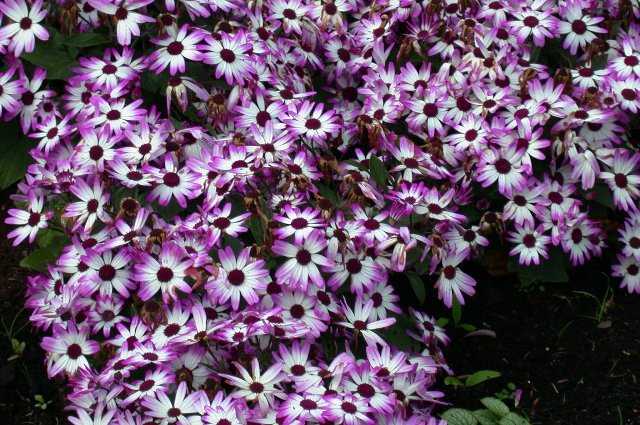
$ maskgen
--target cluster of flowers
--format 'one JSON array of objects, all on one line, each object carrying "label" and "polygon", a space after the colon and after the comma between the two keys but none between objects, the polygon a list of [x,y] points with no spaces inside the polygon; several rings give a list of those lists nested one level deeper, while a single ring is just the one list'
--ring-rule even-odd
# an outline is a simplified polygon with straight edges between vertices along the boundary
[{"label": "cluster of flowers", "polygon": [[[629,140],[630,117],[640,109],[640,27],[629,2],[577,0],[560,1],[266,0],[95,0],[49,1],[47,9],[41,0],[6,0],[1,3],[0,49],[6,65],[0,76],[0,115],[8,120],[18,117],[24,133],[38,142],[8,218],[15,244],[34,241],[39,232],[62,230],[70,240],[48,272],[29,278],[27,303],[34,324],[51,335],[43,339],[49,375],[69,377],[72,424],[198,423],[225,425],[244,423],[439,424],[431,413],[443,394],[432,389],[439,371],[447,368],[440,350],[449,340],[432,316],[410,309],[412,343],[400,346],[396,321],[403,314],[392,273],[416,268],[434,281],[440,299],[449,307],[475,293],[475,280],[460,269],[461,262],[480,254],[491,241],[510,244],[521,265],[536,265],[548,258],[551,247],[564,251],[575,266],[602,252],[607,236],[603,225],[589,214],[596,195],[606,194],[625,221],[617,242],[621,248],[613,272],[630,292],[640,292],[639,155]],[[82,55],[60,94],[47,87],[45,72],[20,58],[50,37],[44,19],[76,32],[109,31],[117,41],[100,55]],[[553,48],[561,61],[579,64],[565,69],[536,61]],[[481,211],[479,219],[468,220],[469,211]],[[160,83],[160,94],[148,88]]]}]

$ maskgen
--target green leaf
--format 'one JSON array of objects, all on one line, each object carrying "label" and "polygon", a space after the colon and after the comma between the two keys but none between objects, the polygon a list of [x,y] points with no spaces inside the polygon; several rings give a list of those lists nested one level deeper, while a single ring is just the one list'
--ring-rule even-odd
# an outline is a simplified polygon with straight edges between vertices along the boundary
[{"label": "green leaf", "polygon": [[78,48],[90,47],[109,43],[111,41],[107,35],[98,33],[77,33],[79,34],[74,34],[64,37],[61,41],[62,44]]},{"label": "green leaf", "polygon": [[448,422],[448,425],[477,425],[478,421],[471,412],[464,409],[456,408],[451,408],[446,411],[442,414],[442,418]]},{"label": "green leaf", "polygon": [[509,413],[509,409],[507,405],[500,400],[496,398],[491,397],[487,397],[480,400],[481,403],[494,414],[499,417],[503,417]]},{"label": "green leaf", "polygon": [[5,189],[23,178],[26,172],[28,164],[31,162],[30,150],[35,147],[34,141],[23,136],[17,120],[12,121],[12,122],[0,125],[2,137],[0,140],[0,189]]},{"label": "green leaf", "polygon": [[252,215],[248,222],[251,233],[253,237],[258,244],[262,244],[264,240],[264,229],[261,221],[256,215]]},{"label": "green leaf", "polygon": [[520,416],[515,413],[511,412],[508,413],[508,414],[501,418],[499,422],[497,423],[500,425],[527,425],[530,423],[529,422]]},{"label": "green leaf", "polygon": [[70,54],[62,45],[48,44],[38,44],[36,48],[33,52],[21,55],[23,59],[46,70],[48,79],[65,79],[71,75],[71,70],[76,64],[75,57]]},{"label": "green leaf", "polygon": [[448,376],[444,378],[444,384],[448,386],[459,387],[464,386],[464,382],[459,379],[459,378],[452,376]]},{"label": "green leaf", "polygon": [[491,370],[482,370],[474,373],[467,378],[465,384],[468,387],[474,386],[486,381],[497,378],[501,376],[500,372]]},{"label": "green leaf", "polygon": [[481,425],[498,425],[498,421],[500,418],[495,415],[490,411],[486,409],[480,409],[472,412],[473,414],[480,424]]},{"label": "green leaf", "polygon": [[444,327],[448,325],[449,321],[449,319],[444,317],[442,317],[438,319],[436,323],[437,326]]},{"label": "green leaf", "polygon": [[42,246],[32,251],[27,257],[23,258],[20,264],[21,267],[42,272],[47,271],[47,266],[55,261],[64,247],[68,242],[68,238],[64,235],[60,233],[60,234],[53,238],[46,246]]},{"label": "green leaf", "polygon": [[594,200],[600,204],[610,209],[614,209],[615,207],[613,201],[612,192],[610,188],[605,184],[599,183],[594,186],[593,190]]},{"label": "green leaf", "polygon": [[377,184],[382,187],[386,187],[386,182],[388,178],[388,172],[385,167],[382,161],[376,156],[372,156],[369,161],[369,167],[370,173],[372,177]]},{"label": "green leaf", "polygon": [[338,196],[335,191],[334,191],[329,187],[328,186],[321,183],[315,183],[315,185],[319,192],[321,196],[327,199],[332,202],[333,205],[336,206],[339,204],[339,200]]},{"label": "green leaf", "polygon": [[424,282],[422,280],[415,272],[408,272],[407,275],[412,288],[420,304],[423,304],[426,298],[426,294]]},{"label": "green leaf", "polygon": [[452,309],[452,317],[456,326],[460,323],[462,312],[461,306],[457,299],[454,296],[453,300]]}]

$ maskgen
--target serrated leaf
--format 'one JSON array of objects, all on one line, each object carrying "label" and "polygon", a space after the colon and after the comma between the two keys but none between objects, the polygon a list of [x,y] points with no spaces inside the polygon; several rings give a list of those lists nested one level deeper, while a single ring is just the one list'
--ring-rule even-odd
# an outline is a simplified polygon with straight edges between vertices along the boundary
[{"label": "serrated leaf", "polygon": [[28,152],[35,146],[35,142],[23,136],[17,120],[2,125],[2,137],[0,141],[0,189],[5,189],[23,178],[26,172],[28,165],[31,161],[31,157]]},{"label": "serrated leaf", "polygon": [[426,292],[424,283],[420,277],[416,273],[412,272],[408,272],[407,277],[416,296],[420,304],[423,304],[426,298]]},{"label": "serrated leaf", "polygon": [[489,370],[482,370],[474,373],[467,378],[465,384],[468,387],[474,386],[486,381],[500,377],[501,373],[497,371]]},{"label": "serrated leaf", "polygon": [[480,400],[482,404],[494,414],[500,417],[506,416],[509,412],[509,407],[499,399],[492,397],[485,397]]},{"label": "serrated leaf", "polygon": [[386,187],[386,182],[388,178],[388,172],[385,167],[383,162],[376,156],[372,156],[369,161],[369,170],[372,177],[377,184],[382,187]]},{"label": "serrated leaf", "polygon": [[498,425],[498,421],[500,418],[495,415],[490,411],[486,409],[480,409],[472,412],[473,414],[480,424],[481,425]]},{"label": "serrated leaf", "polygon": [[528,421],[520,416],[513,412],[509,412],[508,414],[501,418],[499,422],[497,423],[500,425],[528,425],[529,423]]},{"label": "serrated leaf", "polygon": [[449,425],[477,425],[478,421],[471,412],[463,409],[457,408],[451,408],[446,411],[442,414],[442,418],[446,420]]},{"label": "serrated leaf", "polygon": [[67,36],[62,39],[61,43],[66,45],[78,48],[90,47],[109,43],[110,41],[109,37],[104,34],[89,32],[91,33],[82,33],[74,34]]}]

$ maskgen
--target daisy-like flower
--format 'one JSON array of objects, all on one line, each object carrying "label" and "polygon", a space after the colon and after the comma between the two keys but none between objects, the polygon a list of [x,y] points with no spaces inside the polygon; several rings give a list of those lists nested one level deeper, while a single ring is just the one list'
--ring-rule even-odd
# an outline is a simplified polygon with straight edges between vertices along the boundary
[{"label": "daisy-like flower", "polygon": [[78,328],[71,320],[67,325],[66,329],[60,326],[54,327],[53,337],[45,337],[42,342],[41,347],[50,353],[47,363],[47,371],[50,378],[55,376],[63,371],[71,375],[76,374],[79,369],[87,369],[90,367],[86,356],[94,354],[98,352],[100,347],[97,342],[88,339],[89,333],[89,329],[85,327]]},{"label": "daisy-like flower", "polygon": [[135,280],[139,282],[139,287],[138,294],[143,301],[151,299],[158,291],[162,292],[163,300],[175,299],[177,296],[176,290],[178,289],[184,293],[191,293],[191,288],[184,279],[186,275],[186,270],[191,266],[191,259],[185,259],[185,251],[174,243],[168,242],[163,244],[157,259],[153,256],[147,253],[142,253],[142,257],[135,267]]},{"label": "daisy-like flower", "polygon": [[519,255],[519,263],[527,266],[532,264],[539,265],[541,256],[546,259],[550,257],[547,250],[551,237],[544,235],[544,227],[541,225],[535,228],[526,223],[524,226],[516,228],[509,236],[508,240],[517,244],[509,253],[511,255]]},{"label": "daisy-like flower", "polygon": [[198,50],[197,45],[206,35],[202,30],[195,28],[191,28],[188,24],[184,24],[179,30],[174,27],[167,27],[165,36],[157,38],[153,40],[154,44],[161,46],[161,48],[153,52],[148,59],[150,70],[159,73],[168,67],[171,75],[175,75],[179,73],[184,73],[186,69],[186,64],[185,59],[196,61],[201,61],[201,54]]},{"label": "daisy-like flower", "polygon": [[518,153],[514,152],[504,151],[500,153],[490,149],[482,153],[482,160],[478,167],[477,179],[481,183],[483,187],[487,187],[497,181],[499,192],[505,196],[509,196],[513,193],[520,190],[526,182],[526,178],[525,171],[527,168],[521,164]]},{"label": "daisy-like flower", "polygon": [[218,250],[218,257],[222,266],[222,270],[217,278],[207,283],[206,287],[215,298],[220,305],[230,300],[233,309],[238,311],[241,296],[249,305],[256,304],[259,300],[258,294],[263,294],[271,280],[268,270],[266,269],[264,260],[252,258],[250,252],[251,248],[245,248],[236,256],[231,248],[228,245],[226,248]]},{"label": "daisy-like flower", "polygon": [[154,397],[147,396],[142,399],[141,405],[147,409],[147,415],[157,419],[161,425],[173,424],[184,425],[192,425],[191,418],[204,414],[204,402],[206,395],[200,391],[194,391],[187,395],[187,382],[181,381],[177,388],[173,402],[172,402],[164,391],[158,391]]},{"label": "daisy-like flower", "polygon": [[117,251],[114,256],[112,251],[108,250],[100,254],[92,253],[82,258],[82,261],[92,270],[91,279],[99,285],[99,291],[102,296],[110,296],[114,288],[122,297],[129,297],[129,290],[134,286],[130,279],[131,274],[128,265],[131,259],[126,250]]},{"label": "daisy-like flower", "polygon": [[337,117],[334,110],[324,111],[324,107],[322,103],[315,103],[305,100],[300,104],[296,110],[292,112],[290,117],[284,120],[290,130],[294,136],[302,136],[313,144],[323,146],[327,138],[336,135],[340,128]]},{"label": "daisy-like flower", "polygon": [[353,310],[343,299],[342,306],[342,311],[345,317],[346,321],[341,321],[336,324],[344,327],[349,328],[362,335],[368,345],[372,345],[379,344],[383,346],[388,344],[381,337],[373,331],[391,326],[396,322],[396,318],[388,318],[376,320],[371,320],[372,316],[371,313],[374,307],[374,300],[365,301],[361,299],[356,299]]},{"label": "daisy-like flower", "polygon": [[368,414],[373,410],[364,399],[356,396],[350,393],[345,394],[329,398],[326,413],[326,417],[336,424],[357,425],[363,424],[370,425],[375,422]]},{"label": "daisy-like flower", "polygon": [[577,52],[578,48],[584,49],[587,45],[597,38],[597,34],[605,34],[607,30],[596,25],[603,21],[605,17],[595,17],[584,14],[583,10],[585,3],[580,0],[570,0],[561,9],[561,13],[565,20],[560,21],[558,28],[561,34],[567,34],[563,43],[563,48],[568,49],[574,56]]},{"label": "daisy-like flower", "polygon": [[275,241],[271,249],[275,254],[290,258],[286,262],[279,267],[276,272],[276,277],[278,281],[296,289],[306,290],[309,282],[323,289],[325,282],[317,266],[330,267],[334,264],[331,260],[322,254],[327,245],[323,232],[314,229],[303,241],[295,245],[281,240]]},{"label": "daisy-like flower", "polygon": [[631,295],[633,292],[640,294],[640,267],[638,261],[633,257],[629,257],[622,255],[618,255],[618,264],[614,264],[612,267],[612,275],[616,277],[621,277],[622,279],[620,286],[622,288],[626,288]]},{"label": "daisy-like flower", "polygon": [[612,87],[618,98],[621,108],[635,114],[640,108],[640,79],[632,77],[628,77],[622,81],[612,80]]},{"label": "daisy-like flower", "polygon": [[116,27],[117,41],[122,45],[127,46],[131,44],[132,36],[140,37],[140,31],[139,24],[154,22],[153,18],[134,11],[150,4],[154,0],[126,0],[117,2],[112,0],[89,0],[90,4],[99,11],[107,15],[113,16],[117,22]]},{"label": "daisy-like flower", "polygon": [[458,266],[461,262],[465,260],[468,255],[468,251],[447,252],[442,261],[442,266],[440,276],[435,285],[438,290],[438,298],[442,300],[447,307],[451,308],[454,294],[459,303],[463,306],[465,302],[463,293],[470,296],[475,294],[475,288],[476,281],[468,275],[460,270]]},{"label": "daisy-like flower", "polygon": [[273,0],[269,2],[269,8],[270,14],[267,19],[281,24],[286,34],[293,32],[298,34],[302,33],[301,23],[306,14],[308,13],[311,6],[306,5],[300,0]]},{"label": "daisy-like flower", "polygon": [[78,417],[70,416],[66,419],[73,425],[109,425],[113,423],[112,421],[118,410],[114,408],[107,409],[105,412],[105,404],[101,402],[96,405],[91,415],[88,414],[84,409],[76,408],[75,412]]},{"label": "daisy-like flower", "polygon": [[425,129],[429,137],[434,137],[436,133],[440,135],[444,133],[444,124],[446,120],[447,112],[443,98],[443,91],[434,89],[427,92],[422,96],[408,102],[408,108],[412,111],[407,118],[407,122],[410,128],[415,132],[419,134],[423,134]]},{"label": "daisy-like flower", "polygon": [[238,32],[233,34],[222,33],[219,38],[207,37],[205,40],[205,44],[200,47],[202,62],[215,66],[215,74],[216,78],[224,77],[227,84],[231,85],[235,84],[244,85],[247,79],[254,71],[251,62],[253,57],[249,53],[252,49],[246,34],[242,32]]},{"label": "daisy-like flower", "polygon": [[302,211],[287,205],[283,208],[283,214],[274,215],[273,220],[286,225],[275,230],[274,235],[281,239],[285,239],[293,234],[296,243],[300,243],[314,231],[312,230],[324,227],[324,222],[320,216],[321,211],[313,208],[306,208]]},{"label": "daisy-like flower", "polygon": [[146,372],[143,380],[135,381],[131,383],[124,383],[125,387],[131,392],[122,402],[122,406],[128,406],[136,400],[146,397],[152,397],[159,392],[166,392],[170,384],[174,383],[175,377],[172,372],[163,368],[158,368]]},{"label": "daisy-like flower", "polygon": [[277,388],[278,383],[283,379],[282,370],[282,364],[278,363],[274,364],[261,374],[260,366],[257,358],[253,358],[251,362],[251,372],[247,371],[240,363],[234,362],[236,368],[241,377],[221,373],[220,376],[227,379],[230,384],[238,388],[231,395],[237,398],[243,398],[250,402],[257,402],[261,410],[265,412],[274,406],[275,397],[282,399],[286,397],[285,393]]},{"label": "daisy-like flower", "polygon": [[547,0],[535,0],[522,10],[514,10],[512,13],[517,20],[509,22],[509,25],[516,30],[517,42],[523,44],[531,34],[535,46],[541,47],[545,44],[545,39],[553,38],[558,29],[558,20],[553,16],[554,10],[547,6]]},{"label": "daisy-like flower", "polygon": [[605,181],[613,192],[613,200],[615,205],[622,210],[627,211],[637,210],[637,199],[640,198],[640,175],[634,173],[640,163],[640,154],[627,155],[623,150],[616,150],[611,166],[610,170],[601,172],[599,177]]},{"label": "daisy-like flower", "polygon": [[96,109],[95,117],[80,126],[87,132],[94,127],[102,125],[109,130],[112,135],[117,136],[121,134],[125,131],[134,123],[140,122],[147,113],[144,108],[140,108],[142,101],[141,99],[136,100],[127,105],[125,99],[118,100],[110,102],[100,97],[95,97],[92,100]]},{"label": "daisy-like flower", "polygon": [[0,29],[0,45],[4,41],[10,39],[8,48],[17,58],[24,52],[33,52],[36,38],[43,41],[49,40],[49,33],[40,23],[47,16],[47,10],[43,8],[43,0],[36,0],[32,3],[30,9],[26,0],[6,0],[0,4],[0,12],[13,21]]},{"label": "daisy-like flower", "polygon": [[167,206],[172,198],[184,209],[187,205],[187,199],[194,199],[198,194],[201,186],[198,182],[198,177],[187,167],[178,168],[177,162],[171,155],[166,155],[164,159],[164,168],[161,169],[150,166],[145,167],[145,170],[154,176],[157,184],[147,196],[148,201],[153,201],[157,199],[160,205]]},{"label": "daisy-like flower", "polygon": [[16,246],[28,238],[29,243],[33,243],[39,230],[43,229],[48,227],[48,222],[54,214],[48,211],[43,211],[44,207],[44,196],[31,192],[27,195],[28,203],[28,210],[16,209],[9,209],[8,216],[5,220],[6,224],[14,225],[18,227],[7,234],[8,239],[13,239],[13,246]]},{"label": "daisy-like flower", "polygon": [[19,99],[25,90],[24,83],[21,79],[12,80],[16,73],[17,68],[15,66],[11,66],[5,71],[0,73],[0,117],[4,117],[6,119],[10,119],[19,113],[21,105]]},{"label": "daisy-like flower", "polygon": [[68,204],[62,216],[75,219],[74,229],[84,224],[84,231],[90,231],[97,219],[105,223],[112,221],[105,208],[110,197],[109,193],[105,191],[103,184],[96,178],[90,186],[84,179],[77,179],[73,185],[69,189],[73,195],[81,200]]}]

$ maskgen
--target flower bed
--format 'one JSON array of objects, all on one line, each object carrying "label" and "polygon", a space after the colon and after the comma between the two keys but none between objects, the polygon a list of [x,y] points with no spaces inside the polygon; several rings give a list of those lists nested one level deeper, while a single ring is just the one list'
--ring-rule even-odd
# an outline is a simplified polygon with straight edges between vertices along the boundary
[{"label": "flower bed", "polygon": [[[49,377],[67,377],[71,423],[167,424],[306,423],[442,423],[434,409],[446,401],[436,379],[449,372],[441,350],[450,341],[440,323],[421,307],[426,297],[436,296],[456,311],[476,290],[476,280],[464,271],[464,261],[485,261],[487,248],[512,257],[507,266],[524,281],[566,281],[566,266],[578,266],[612,248],[618,254],[611,272],[629,292],[640,292],[639,154],[631,136],[640,102],[640,36],[636,9],[627,3],[578,1],[478,2],[235,0],[42,1],[8,0],[1,4],[0,50],[4,65],[0,74],[0,112],[16,142],[5,140],[0,182],[4,188],[20,180],[6,223],[16,227],[8,235],[15,244],[36,244],[22,265],[40,272],[29,278],[26,304],[34,326],[43,331]],[[416,299],[400,302],[394,273],[405,273]]]}]

